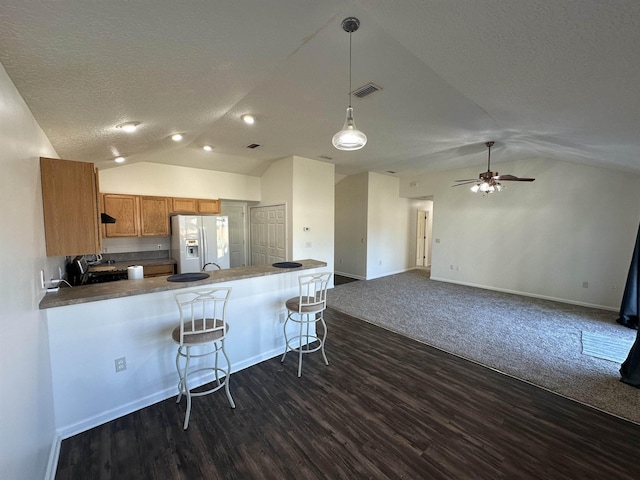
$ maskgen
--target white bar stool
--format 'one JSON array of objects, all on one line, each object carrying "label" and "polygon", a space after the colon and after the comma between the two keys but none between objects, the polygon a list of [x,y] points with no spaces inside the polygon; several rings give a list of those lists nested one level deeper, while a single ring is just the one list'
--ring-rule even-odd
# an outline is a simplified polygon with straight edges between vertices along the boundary
[{"label": "white bar stool", "polygon": [[[184,430],[188,428],[191,409],[191,397],[207,395],[224,388],[231,407],[236,408],[229,389],[229,378],[231,371],[230,361],[225,351],[224,342],[229,330],[225,317],[227,304],[231,291],[231,287],[219,287],[183,293],[174,294],[180,313],[180,324],[172,331],[172,339],[179,345],[176,357],[176,366],[179,376],[177,404],[185,394],[187,400],[187,406],[184,424]],[[207,370],[215,372],[215,386],[208,390],[200,392],[191,392],[189,385],[189,376]],[[197,359],[214,354],[213,366],[204,366],[191,371],[189,369],[192,359]],[[226,365],[219,365],[219,355],[220,351],[224,357]],[[196,353],[192,353],[192,348],[196,348]],[[184,366],[180,365],[183,358]]]},{"label": "white bar stool", "polygon": [[[326,298],[327,288],[332,272],[318,272],[320,273],[304,274],[299,276],[299,296],[288,299],[285,303],[288,313],[284,324],[285,348],[281,363],[285,360],[286,355],[289,351],[298,352],[298,377],[301,377],[303,355],[321,350],[325,365],[329,365],[324,348],[327,332],[327,327],[322,314],[326,308]],[[298,334],[289,338],[287,331],[287,325],[290,321],[299,324]],[[321,322],[323,329],[322,335],[320,337],[315,327],[312,334],[311,326],[316,326],[317,322]]]}]

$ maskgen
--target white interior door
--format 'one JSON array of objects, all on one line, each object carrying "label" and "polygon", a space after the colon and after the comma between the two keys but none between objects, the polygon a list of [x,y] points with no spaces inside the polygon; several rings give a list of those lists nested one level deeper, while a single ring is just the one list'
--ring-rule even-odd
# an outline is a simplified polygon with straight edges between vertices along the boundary
[{"label": "white interior door", "polygon": [[247,266],[247,243],[246,239],[247,235],[246,217],[247,209],[247,204],[240,202],[221,202],[221,214],[227,216],[229,220],[228,226],[229,232],[229,248],[230,266],[233,267]]},{"label": "white interior door", "polygon": [[257,265],[270,264],[286,260],[286,209],[284,204],[278,205],[250,208],[251,256],[251,265]]}]

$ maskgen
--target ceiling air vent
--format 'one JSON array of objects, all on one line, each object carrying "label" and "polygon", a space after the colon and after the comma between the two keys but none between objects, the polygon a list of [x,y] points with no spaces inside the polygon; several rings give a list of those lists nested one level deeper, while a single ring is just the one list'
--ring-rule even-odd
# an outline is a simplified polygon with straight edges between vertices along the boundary
[{"label": "ceiling air vent", "polygon": [[245,148],[254,149],[260,147],[261,145],[253,143],[254,144],[250,144]]},{"label": "ceiling air vent", "polygon": [[363,98],[378,91],[382,90],[382,88],[372,83],[369,83],[353,91],[352,95],[359,98]]},{"label": "ceiling air vent", "polygon": [[321,155],[318,157],[326,160],[333,160],[333,157],[330,157],[325,155]]}]

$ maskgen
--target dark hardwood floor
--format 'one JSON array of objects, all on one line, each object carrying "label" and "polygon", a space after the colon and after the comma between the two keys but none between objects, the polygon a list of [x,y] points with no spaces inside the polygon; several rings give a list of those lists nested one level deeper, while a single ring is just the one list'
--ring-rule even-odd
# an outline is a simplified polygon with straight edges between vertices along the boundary
[{"label": "dark hardwood floor", "polygon": [[278,357],[231,375],[231,390],[238,408],[231,410],[223,393],[194,399],[189,429],[182,431],[185,400],[177,406],[172,398],[62,441],[56,479],[361,479],[640,479],[640,426],[612,416],[332,310],[326,312],[329,328],[327,350],[330,366],[325,366],[319,353],[304,357],[302,378],[297,378],[296,358],[290,354],[282,365]]},{"label": "dark hardwood floor", "polygon": [[358,279],[353,278],[336,274],[334,274],[334,284],[335,286],[347,283],[358,281]]}]

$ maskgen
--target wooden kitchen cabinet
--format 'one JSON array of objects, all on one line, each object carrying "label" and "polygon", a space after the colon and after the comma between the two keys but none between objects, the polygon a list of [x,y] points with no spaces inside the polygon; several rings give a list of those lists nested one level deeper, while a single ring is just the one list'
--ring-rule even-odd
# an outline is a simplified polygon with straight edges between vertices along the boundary
[{"label": "wooden kitchen cabinet", "polygon": [[169,199],[165,197],[147,196],[141,196],[139,200],[140,218],[140,236],[169,236]]},{"label": "wooden kitchen cabinet", "polygon": [[174,274],[174,264],[167,264],[165,265],[161,265],[143,266],[143,276],[146,278],[151,277],[166,276]]},{"label": "wooden kitchen cabinet", "polygon": [[101,240],[98,217],[98,192],[96,170],[92,163],[47,158],[41,157],[40,161],[44,224],[47,256],[71,256],[87,254],[98,254],[101,250]]},{"label": "wooden kitchen cabinet", "polygon": [[115,218],[117,223],[109,224],[104,224],[104,236],[109,238],[118,237],[135,237],[140,236],[139,207],[139,202],[138,197],[134,195],[114,194],[102,194],[102,201],[105,213]]},{"label": "wooden kitchen cabinet", "polygon": [[197,213],[198,204],[198,200],[194,198],[177,198],[173,197],[175,198],[171,198],[172,205],[171,210],[172,213],[179,213],[190,214]]},{"label": "wooden kitchen cabinet", "polygon": [[188,214],[220,214],[220,201],[216,199],[179,198],[175,197],[171,199],[171,213]]},{"label": "wooden kitchen cabinet", "polygon": [[220,214],[220,201],[211,199],[198,199],[198,213],[207,214]]}]

